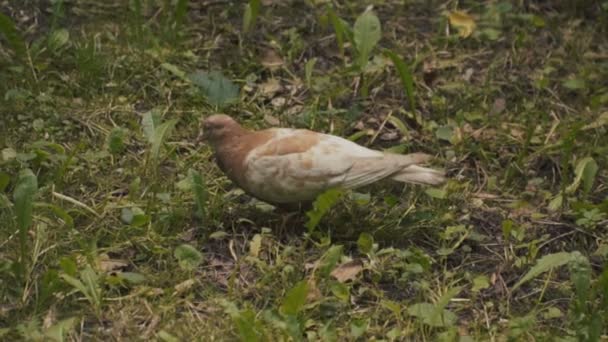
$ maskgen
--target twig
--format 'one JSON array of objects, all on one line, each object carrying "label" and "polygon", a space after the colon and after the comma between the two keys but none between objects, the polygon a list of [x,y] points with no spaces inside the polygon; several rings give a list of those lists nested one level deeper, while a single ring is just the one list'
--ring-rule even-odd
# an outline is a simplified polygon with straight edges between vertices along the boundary
[{"label": "twig", "polygon": [[53,196],[69,202],[77,206],[82,208],[91,213],[98,218],[102,216],[99,214],[93,209],[87,205],[71,197],[52,191]]}]

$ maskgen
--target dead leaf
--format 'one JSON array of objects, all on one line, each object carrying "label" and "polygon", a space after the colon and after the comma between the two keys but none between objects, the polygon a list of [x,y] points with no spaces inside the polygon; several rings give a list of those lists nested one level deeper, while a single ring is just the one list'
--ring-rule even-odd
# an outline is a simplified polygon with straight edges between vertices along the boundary
[{"label": "dead leaf", "polygon": [[330,274],[333,277],[340,282],[343,283],[350,280],[354,280],[359,273],[363,270],[363,264],[358,260],[354,260],[342,264],[335,268]]},{"label": "dead leaf", "polygon": [[283,88],[280,83],[279,80],[272,78],[263,83],[259,85],[260,92],[265,96],[268,97],[272,97],[278,92],[282,90],[283,90]]},{"label": "dead leaf", "polygon": [[287,100],[283,97],[276,97],[271,100],[271,105],[276,108],[280,108],[284,106],[286,104]]},{"label": "dead leaf", "polygon": [[271,50],[267,50],[264,56],[261,61],[261,64],[265,67],[271,70],[275,70],[279,68],[284,65],[284,61],[283,60],[275,51],[270,49]]},{"label": "dead leaf", "polygon": [[262,235],[258,234],[255,234],[250,243],[250,247],[249,254],[254,257],[259,257],[259,254],[261,250],[262,244]]},{"label": "dead leaf", "polygon": [[162,295],[164,293],[163,289],[159,288],[150,288],[144,292],[144,295],[150,297],[154,297]]},{"label": "dead leaf", "polygon": [[42,326],[45,329],[47,329],[51,327],[56,321],[56,313],[54,307],[51,307],[51,308],[47,313],[44,318]]},{"label": "dead leaf", "polygon": [[467,82],[470,82],[471,78],[472,77],[474,73],[474,69],[472,68],[467,68],[465,71],[465,72],[462,77],[463,77],[463,80]]},{"label": "dead leaf", "polygon": [[173,294],[174,296],[184,292],[190,289],[195,284],[195,280],[193,279],[189,279],[187,280],[182,282],[174,286],[175,290],[175,291]]},{"label": "dead leaf", "polygon": [[391,141],[396,140],[399,138],[399,134],[396,132],[388,132],[380,135],[379,138],[382,141]]},{"label": "dead leaf", "polygon": [[318,268],[318,261],[313,262],[315,263],[305,263],[304,267],[306,272],[307,272],[316,268],[317,266]]},{"label": "dead leaf", "polygon": [[498,98],[494,100],[492,107],[490,111],[490,115],[498,115],[502,113],[505,110],[506,106],[506,100],[503,98]]},{"label": "dead leaf", "polygon": [[280,125],[280,121],[278,118],[274,116],[269,114],[265,114],[264,117],[264,121],[270,125],[273,126],[278,126]]},{"label": "dead leaf", "polygon": [[320,290],[318,288],[313,278],[311,278],[307,281],[308,285],[308,293],[306,298],[308,302],[312,302],[318,300],[322,298],[322,294]]},{"label": "dead leaf", "polygon": [[462,38],[466,38],[470,36],[474,30],[476,26],[474,19],[468,14],[464,12],[460,11],[454,11],[449,13],[448,17],[451,25],[458,29],[459,34]]},{"label": "dead leaf", "polygon": [[592,123],[584,126],[582,129],[585,130],[593,129],[601,127],[605,125],[608,125],[608,112],[602,112],[604,113],[600,114],[598,118]]},{"label": "dead leaf", "polygon": [[108,254],[103,253],[98,256],[97,260],[97,264],[99,271],[107,273],[120,269],[122,269],[128,266],[128,262],[124,260],[118,259],[111,259]]}]

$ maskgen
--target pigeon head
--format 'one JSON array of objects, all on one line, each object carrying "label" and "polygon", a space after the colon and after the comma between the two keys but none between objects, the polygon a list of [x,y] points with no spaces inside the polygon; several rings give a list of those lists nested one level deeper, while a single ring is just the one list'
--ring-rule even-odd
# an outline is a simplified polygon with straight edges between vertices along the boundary
[{"label": "pigeon head", "polygon": [[211,145],[215,145],[238,133],[242,130],[241,126],[233,119],[230,116],[222,114],[218,114],[207,117],[203,122],[203,139],[208,141]]}]

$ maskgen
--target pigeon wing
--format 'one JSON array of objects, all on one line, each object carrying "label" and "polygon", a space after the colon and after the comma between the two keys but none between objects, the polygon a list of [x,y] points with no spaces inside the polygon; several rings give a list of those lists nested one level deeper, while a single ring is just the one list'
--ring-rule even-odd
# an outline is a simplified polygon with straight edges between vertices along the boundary
[{"label": "pigeon wing", "polygon": [[332,135],[327,135],[306,130],[277,129],[275,137],[263,145],[256,148],[249,154],[246,160],[247,169],[246,174],[250,192],[267,201],[279,203],[311,200],[330,187],[354,188],[367,185],[395,174],[405,167],[416,162],[399,155],[391,155],[366,148],[348,140]]}]

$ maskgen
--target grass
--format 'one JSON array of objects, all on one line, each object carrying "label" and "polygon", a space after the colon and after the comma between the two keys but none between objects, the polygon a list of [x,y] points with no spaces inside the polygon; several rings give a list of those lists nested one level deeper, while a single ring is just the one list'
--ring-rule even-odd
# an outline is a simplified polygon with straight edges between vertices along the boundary
[{"label": "grass", "polygon": [[[608,339],[608,116],[608,3],[604,1],[524,2],[480,2],[375,1],[372,13],[358,1],[311,3],[203,1],[25,1],[0,4],[0,117],[0,338],[8,340],[250,340],[586,340]],[[450,171],[450,182],[438,189],[382,183],[353,192],[325,194],[314,211],[289,216],[242,193],[217,169],[208,147],[198,141],[200,119],[217,112],[229,113],[251,129],[277,125],[309,128],[346,137],[373,148],[401,152],[424,151],[438,156],[438,163]],[[450,25],[448,12],[462,11]]]}]

